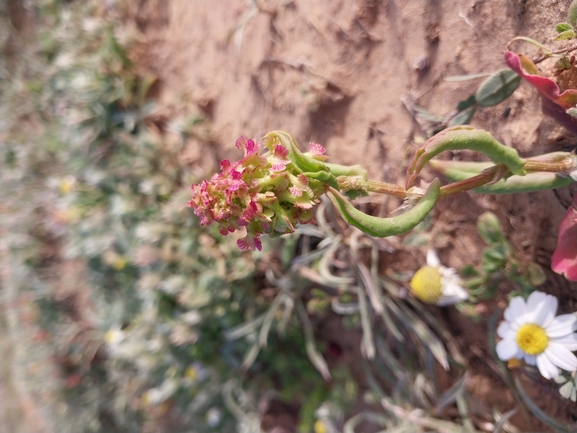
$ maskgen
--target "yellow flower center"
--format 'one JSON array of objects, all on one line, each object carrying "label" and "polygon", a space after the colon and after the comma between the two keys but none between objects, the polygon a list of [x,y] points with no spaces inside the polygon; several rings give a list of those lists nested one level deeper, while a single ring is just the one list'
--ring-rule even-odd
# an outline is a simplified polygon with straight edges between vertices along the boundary
[{"label": "yellow flower center", "polygon": [[198,375],[198,372],[196,368],[192,366],[188,366],[185,371],[185,375],[188,379],[193,380],[193,381],[197,379]]},{"label": "yellow flower center", "polygon": [[532,323],[528,323],[521,326],[517,332],[516,341],[520,348],[526,353],[530,355],[537,355],[543,352],[548,346],[549,339],[544,328],[538,325]]},{"label": "yellow flower center", "polygon": [[426,303],[435,304],[439,301],[442,293],[442,277],[437,267],[425,266],[418,270],[414,275],[410,283],[413,292],[417,298]]},{"label": "yellow flower center", "polygon": [[328,430],[325,424],[322,420],[316,420],[314,424],[314,432],[317,433],[327,433],[328,431]]}]

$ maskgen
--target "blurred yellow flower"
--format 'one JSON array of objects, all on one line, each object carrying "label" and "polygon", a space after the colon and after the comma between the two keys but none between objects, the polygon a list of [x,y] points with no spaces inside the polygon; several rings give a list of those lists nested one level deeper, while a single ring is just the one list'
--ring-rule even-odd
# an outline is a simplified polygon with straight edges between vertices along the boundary
[{"label": "blurred yellow flower", "polygon": [[428,265],[419,269],[414,275],[410,283],[411,290],[417,298],[423,302],[430,304],[435,304],[441,306],[449,305],[466,300],[468,297],[468,293],[461,285],[461,281],[453,268],[448,268],[442,265],[436,253],[432,250],[428,250],[426,260]]},{"label": "blurred yellow flower", "polygon": [[188,367],[187,367],[185,371],[185,377],[193,381],[197,379],[198,375],[198,373],[197,369],[193,366],[192,365]]},{"label": "blurred yellow flower", "polygon": [[63,178],[62,178],[59,183],[59,190],[62,194],[66,194],[70,193],[73,189],[76,182],[76,179],[72,176],[67,176]]},{"label": "blurred yellow flower", "polygon": [[328,429],[325,423],[321,420],[317,420],[314,424],[314,433],[328,433]]}]

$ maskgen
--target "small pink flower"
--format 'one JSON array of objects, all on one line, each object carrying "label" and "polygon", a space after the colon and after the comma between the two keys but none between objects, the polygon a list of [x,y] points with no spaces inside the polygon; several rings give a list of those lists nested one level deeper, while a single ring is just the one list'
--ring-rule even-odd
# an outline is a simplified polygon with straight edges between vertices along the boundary
[{"label": "small pink flower", "polygon": [[310,156],[317,160],[322,161],[323,161],[329,158],[325,154],[325,148],[321,145],[317,143],[311,142],[309,145],[309,152],[307,152]]},{"label": "small pink flower", "polygon": [[291,181],[292,179],[293,186],[289,188],[290,193],[296,197],[301,197],[304,191],[308,195],[312,192],[308,186],[308,178],[303,174],[299,174],[297,177],[291,176]]},{"label": "small pink flower", "polygon": [[279,144],[275,144],[273,154],[270,159],[271,165],[271,170],[275,172],[285,171],[287,164],[291,162],[288,158],[289,152],[287,148]]},{"label": "small pink flower", "polygon": [[570,281],[577,281],[577,193],[573,199],[573,204],[568,209],[561,223],[559,231],[557,247],[552,257],[552,270],[563,275]]}]

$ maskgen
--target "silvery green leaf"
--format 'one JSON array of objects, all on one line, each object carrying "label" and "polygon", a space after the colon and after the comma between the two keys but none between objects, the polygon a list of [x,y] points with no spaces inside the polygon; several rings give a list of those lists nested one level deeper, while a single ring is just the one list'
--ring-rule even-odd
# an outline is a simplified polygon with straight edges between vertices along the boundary
[{"label": "silvery green leaf", "polygon": [[522,78],[513,71],[509,69],[504,69],[494,74],[482,83],[475,96],[477,102],[480,106],[487,107],[496,105],[502,102],[510,96],[516,89]]},{"label": "silvery green leaf", "polygon": [[515,383],[516,387],[523,401],[531,413],[542,422],[548,425],[553,428],[556,432],[563,433],[570,433],[574,432],[574,428],[555,419],[547,414],[540,408],[536,405],[526,392],[522,386],[519,377],[515,377]]}]

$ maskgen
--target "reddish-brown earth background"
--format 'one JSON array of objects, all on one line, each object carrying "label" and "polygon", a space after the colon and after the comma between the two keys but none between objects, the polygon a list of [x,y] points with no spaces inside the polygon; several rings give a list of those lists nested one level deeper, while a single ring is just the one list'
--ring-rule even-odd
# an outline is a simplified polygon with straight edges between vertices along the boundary
[{"label": "reddish-brown earth background", "polygon": [[[125,12],[126,33],[138,40],[130,54],[142,73],[157,78],[154,91],[158,104],[154,117],[168,135],[172,121],[197,113],[209,121],[210,130],[206,137],[190,137],[182,156],[204,177],[216,170],[221,159],[236,159],[235,139],[241,135],[259,137],[270,131],[281,129],[291,133],[299,143],[318,142],[325,146],[331,162],[364,165],[373,179],[403,184],[405,171],[423,131],[402,102],[408,99],[438,115],[449,115],[459,101],[474,93],[481,81],[447,82],[444,77],[494,71],[504,68],[503,54],[511,38],[521,34],[547,43],[555,36],[554,25],[564,20],[569,1],[539,0],[381,0],[293,0],[264,1],[148,0],[133,2]],[[496,212],[516,248],[548,269],[552,252],[556,244],[556,231],[570,192],[545,192],[513,196],[489,196],[466,194],[440,202],[434,212],[434,227],[430,243],[445,264],[458,268],[468,264],[478,265],[484,244],[476,233],[476,218],[487,209]],[[488,130],[500,141],[519,150],[524,157],[567,148],[576,140],[541,114],[537,93],[523,82],[510,99],[498,106],[478,110],[471,124]],[[476,324],[451,309],[443,317],[466,356],[471,375],[467,389],[485,403],[504,412],[515,407],[515,401],[490,358],[486,331],[488,318],[495,308],[505,308],[506,283],[495,300],[481,305],[481,323]],[[574,405],[553,395],[544,399],[541,389],[527,382],[532,396],[548,414],[572,422],[577,413]],[[548,271],[545,291],[559,296],[562,313],[577,310],[575,286]],[[423,255],[414,251],[388,258],[386,265],[397,271],[415,270],[422,264]],[[448,159],[477,159],[476,155],[466,152],[453,152]],[[24,411],[34,417],[34,399],[28,400]],[[521,413],[514,420],[521,429],[529,428]],[[513,47],[534,55],[535,51],[518,42]],[[387,203],[390,212],[400,204],[392,200]],[[424,180],[431,180],[435,173],[425,172]]]}]

